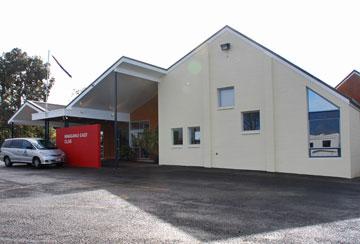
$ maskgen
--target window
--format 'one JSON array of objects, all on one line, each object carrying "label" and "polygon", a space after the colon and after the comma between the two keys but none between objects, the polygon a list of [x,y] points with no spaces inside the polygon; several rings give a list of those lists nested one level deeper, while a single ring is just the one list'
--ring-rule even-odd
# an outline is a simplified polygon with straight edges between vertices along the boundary
[{"label": "window", "polygon": [[234,87],[228,87],[224,88],[218,88],[218,105],[220,108],[229,107],[233,107],[234,105]]},{"label": "window", "polygon": [[309,132],[309,157],[337,157],[341,156],[340,137],[340,109],[335,105],[329,101],[313,91],[307,88],[308,108]]},{"label": "window", "polygon": [[189,132],[189,144],[200,144],[200,127],[190,127],[188,128]]},{"label": "window", "polygon": [[3,148],[9,148],[11,143],[11,140],[6,140],[8,141],[5,141],[2,145]]},{"label": "window", "polygon": [[183,143],[183,129],[181,128],[175,128],[173,129],[172,129],[173,145],[182,145]]},{"label": "window", "polygon": [[322,146],[325,147],[331,147],[331,140],[323,140],[322,142]]},{"label": "window", "polygon": [[11,148],[15,148],[19,149],[22,148],[22,141],[20,140],[12,140],[10,146]]},{"label": "window", "polygon": [[145,159],[149,158],[149,153],[137,143],[137,138],[140,138],[144,133],[146,131],[150,129],[150,123],[147,119],[143,121],[132,121],[130,125],[130,132],[129,143],[133,150],[137,159]]},{"label": "window", "polygon": [[243,131],[255,131],[260,130],[260,112],[258,111],[253,111],[251,112],[244,112],[242,113],[243,121]]},{"label": "window", "polygon": [[22,140],[22,149],[33,149],[33,145],[28,141],[24,140]]},{"label": "window", "polygon": [[35,141],[34,140],[34,145],[37,149],[42,150],[57,149],[57,148],[52,142],[43,140],[44,139],[39,139]]}]

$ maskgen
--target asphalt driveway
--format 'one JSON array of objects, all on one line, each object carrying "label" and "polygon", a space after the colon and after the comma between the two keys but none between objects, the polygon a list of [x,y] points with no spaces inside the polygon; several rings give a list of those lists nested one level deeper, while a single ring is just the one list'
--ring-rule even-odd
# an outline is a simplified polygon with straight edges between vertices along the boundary
[{"label": "asphalt driveway", "polygon": [[330,178],[229,170],[155,166],[139,164],[124,165],[119,168],[86,169],[72,168],[49,168],[37,170],[26,166],[16,166],[12,168],[5,168],[0,162],[0,243],[128,243],[189,243],[212,242],[237,243],[248,242],[321,243],[326,242],[357,243],[360,239],[360,180],[347,180]]}]

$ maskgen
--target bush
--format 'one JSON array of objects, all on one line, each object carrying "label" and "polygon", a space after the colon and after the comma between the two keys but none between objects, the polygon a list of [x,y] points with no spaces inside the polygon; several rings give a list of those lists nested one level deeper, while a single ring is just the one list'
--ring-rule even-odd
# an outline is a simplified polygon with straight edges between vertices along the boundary
[{"label": "bush", "polygon": [[120,148],[120,158],[123,160],[128,160],[126,161],[134,160],[135,158],[135,153],[133,149],[127,145],[122,145]]},{"label": "bush", "polygon": [[142,148],[145,150],[154,157],[155,161],[157,159],[158,155],[158,130],[156,129],[151,130],[149,129],[145,129],[143,133],[138,135],[137,137],[133,137],[132,139],[133,143],[134,146]]}]

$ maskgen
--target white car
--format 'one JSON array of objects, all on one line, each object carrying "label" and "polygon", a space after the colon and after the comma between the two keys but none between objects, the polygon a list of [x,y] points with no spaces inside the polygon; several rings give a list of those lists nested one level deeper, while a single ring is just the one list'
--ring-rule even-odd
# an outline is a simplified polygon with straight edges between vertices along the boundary
[{"label": "white car", "polygon": [[51,164],[62,165],[65,161],[65,153],[61,150],[56,148],[51,142],[45,143],[45,140],[37,138],[13,138],[11,139],[6,139],[2,145],[0,149],[0,159],[4,161],[6,167],[11,167],[13,163],[24,163],[31,164],[38,169],[41,165],[53,165]]}]

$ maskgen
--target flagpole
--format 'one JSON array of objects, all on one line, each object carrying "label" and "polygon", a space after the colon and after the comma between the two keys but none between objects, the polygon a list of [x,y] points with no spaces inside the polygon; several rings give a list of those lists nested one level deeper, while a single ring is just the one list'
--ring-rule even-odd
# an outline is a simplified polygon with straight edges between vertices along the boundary
[{"label": "flagpole", "polygon": [[45,143],[47,144],[49,141],[49,122],[47,118],[48,116],[48,103],[47,101],[48,97],[48,93],[50,72],[50,50],[48,50],[47,70],[47,79],[46,84],[45,101],[45,129]]},{"label": "flagpole", "polygon": [[50,74],[50,50],[48,50],[47,65],[48,65],[47,74],[46,88],[45,101],[45,107],[46,109],[45,114],[46,116],[44,117],[47,117],[48,105],[47,101],[48,97],[49,80]]}]

